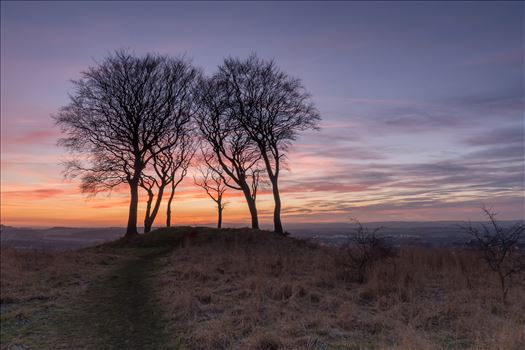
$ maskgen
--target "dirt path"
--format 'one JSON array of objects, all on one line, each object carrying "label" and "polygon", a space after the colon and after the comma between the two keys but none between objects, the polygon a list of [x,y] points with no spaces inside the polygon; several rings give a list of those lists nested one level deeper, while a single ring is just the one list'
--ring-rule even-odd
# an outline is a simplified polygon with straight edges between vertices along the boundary
[{"label": "dirt path", "polygon": [[168,251],[156,249],[131,260],[114,270],[107,280],[95,286],[87,292],[87,307],[77,316],[84,320],[85,324],[91,327],[91,335],[96,340],[95,349],[158,349],[167,348],[167,339],[161,319],[160,310],[153,297],[151,278],[159,264],[158,258],[166,255]]},{"label": "dirt path", "polygon": [[135,249],[127,258],[112,269],[109,274],[102,279],[93,283],[83,294],[67,303],[40,315],[19,339],[23,341],[17,349],[174,349],[178,347],[170,343],[164,329],[159,306],[154,298],[152,279],[160,265],[160,259],[172,249],[157,249]]}]

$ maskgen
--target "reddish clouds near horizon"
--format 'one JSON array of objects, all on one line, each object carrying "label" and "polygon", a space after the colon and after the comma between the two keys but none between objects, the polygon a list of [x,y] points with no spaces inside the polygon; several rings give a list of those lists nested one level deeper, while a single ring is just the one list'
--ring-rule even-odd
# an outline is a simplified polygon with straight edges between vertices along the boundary
[{"label": "reddish clouds near horizon", "polygon": [[[50,116],[68,102],[69,80],[78,78],[80,72],[117,49],[130,48],[138,54],[153,52],[191,57],[209,75],[227,55],[245,57],[254,51],[264,58],[275,58],[280,68],[304,81],[322,115],[321,131],[304,133],[289,153],[287,170],[282,174],[283,222],[326,222],[345,221],[352,215],[364,221],[425,220],[479,220],[482,202],[499,210],[501,219],[524,219],[525,170],[524,165],[524,4],[520,2],[407,3],[315,2],[182,3],[174,2],[1,2],[1,224],[20,226],[124,226],[127,214],[128,196],[126,188],[88,199],[78,191],[78,183],[62,180],[60,161],[68,155],[55,144],[60,136]],[[215,222],[214,205],[199,188],[193,186],[190,175],[175,195],[174,222],[182,224],[199,224]],[[249,216],[241,194],[229,191],[224,224],[248,222]],[[262,222],[271,220],[272,198],[267,188],[258,198]],[[161,214],[156,224],[165,220]]]}]

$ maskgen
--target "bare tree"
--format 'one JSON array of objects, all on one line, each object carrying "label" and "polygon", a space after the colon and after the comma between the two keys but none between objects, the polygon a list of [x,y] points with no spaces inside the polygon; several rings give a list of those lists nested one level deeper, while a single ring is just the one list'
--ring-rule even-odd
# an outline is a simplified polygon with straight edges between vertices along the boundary
[{"label": "bare tree", "polygon": [[66,178],[74,178],[81,175],[81,182],[80,186],[81,192],[93,196],[101,192],[110,191],[121,184],[126,182],[126,177],[120,172],[113,158],[103,152],[94,152],[90,156],[91,162],[90,167],[85,167],[79,159],[74,159],[64,162],[64,174]]},{"label": "bare tree", "polygon": [[194,183],[205,190],[206,194],[216,203],[218,213],[217,228],[222,228],[223,208],[224,210],[226,204],[223,200],[223,196],[228,187],[227,183],[224,176],[222,168],[217,164],[212,164],[210,158],[203,154],[203,161],[204,165],[201,165],[198,169],[199,175],[194,177]]},{"label": "bare tree", "polygon": [[142,57],[137,57],[124,51],[119,51],[83,73],[79,80],[73,81],[76,90],[70,95],[70,104],[62,108],[55,119],[65,136],[59,143],[77,155],[82,155],[83,163],[78,158],[66,163],[66,173],[72,176],[82,176],[82,191],[94,193],[109,190],[123,183],[128,184],[130,191],[130,202],[126,237],[138,234],[137,227],[138,189],[143,171],[152,159],[178,142],[181,130],[190,122],[193,106],[192,87],[199,72],[184,60],[149,54]]},{"label": "bare tree", "polygon": [[[146,191],[148,196],[144,222],[144,232],[146,233],[150,232],[155,219],[161,204],[164,192],[167,185],[174,180],[169,171],[173,162],[173,157],[171,153],[172,149],[169,149],[153,158],[153,163],[150,167],[150,171],[154,175],[149,175],[146,168],[143,173],[139,185]],[[152,207],[153,200],[157,196],[154,204]]]},{"label": "bare tree", "polygon": [[179,169],[174,170],[175,172],[173,178],[171,182],[171,189],[166,209],[166,227],[172,227],[172,221],[171,219],[172,215],[172,204],[177,186],[179,185],[187,174],[189,165],[189,162],[182,163]]},{"label": "bare tree", "polygon": [[228,187],[243,192],[251,215],[251,227],[258,230],[259,226],[256,204],[256,197],[260,176],[259,164],[261,159],[260,153],[256,145],[243,128],[228,114],[227,103],[229,99],[228,90],[223,89],[217,80],[213,79],[201,80],[199,94],[199,107],[196,117],[197,124],[199,128],[202,141],[207,144],[208,154],[213,156],[222,170],[220,173]]},{"label": "bare tree", "polygon": [[166,226],[171,228],[171,216],[172,212],[171,208],[176,188],[182,181],[187,174],[189,166],[190,166],[195,152],[195,144],[194,135],[188,133],[181,141],[178,145],[177,149],[170,167],[167,170],[170,175],[170,193],[166,209]]},{"label": "bare tree", "polygon": [[476,249],[480,251],[485,261],[492,270],[497,273],[499,279],[502,295],[502,299],[505,303],[509,289],[509,282],[515,274],[525,271],[525,253],[519,246],[521,239],[524,238],[525,226],[523,222],[519,222],[507,228],[502,227],[496,220],[497,213],[483,205],[482,209],[484,213],[489,220],[490,224],[488,225],[481,223],[477,228],[470,222],[466,225],[460,226],[464,231],[473,238],[473,244]]},{"label": "bare tree", "polygon": [[252,55],[245,60],[231,58],[224,61],[215,77],[224,91],[223,95],[227,100],[226,106],[228,114],[240,124],[257,146],[265,166],[268,177],[271,184],[275,204],[274,211],[274,231],[280,233],[284,233],[281,219],[281,201],[278,183],[279,176],[287,153],[291,144],[297,137],[299,132],[309,129],[316,129],[320,118],[319,114],[300,80],[289,76],[278,68],[274,61],[266,61],[259,59],[256,55]]},{"label": "bare tree", "polygon": [[[145,169],[141,179],[140,186],[145,189],[148,195],[144,224],[144,233],[150,232],[160,207],[166,189],[169,185],[171,189],[167,207],[167,226],[171,226],[171,205],[173,200],[175,189],[187,174],[187,170],[194,154],[194,147],[193,136],[189,129],[185,131],[180,131],[179,141],[174,145],[157,154],[153,159],[149,167]],[[156,195],[155,205],[151,205]]]},{"label": "bare tree", "polygon": [[376,262],[394,255],[393,249],[378,233],[383,227],[379,227],[371,230],[361,224],[359,220],[352,218],[351,221],[356,224],[356,228],[348,236],[348,241],[342,248],[343,252],[342,256],[337,257],[336,262],[338,265],[343,267],[343,279],[348,279],[349,277],[356,276],[357,282],[362,284],[365,280],[366,274]]}]

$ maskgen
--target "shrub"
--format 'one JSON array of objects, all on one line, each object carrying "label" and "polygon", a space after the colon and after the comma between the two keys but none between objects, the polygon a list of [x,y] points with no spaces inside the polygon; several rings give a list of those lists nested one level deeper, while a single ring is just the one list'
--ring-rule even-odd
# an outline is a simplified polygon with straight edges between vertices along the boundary
[{"label": "shrub", "polygon": [[497,213],[483,206],[482,210],[489,220],[489,225],[481,223],[478,228],[470,223],[461,227],[466,233],[474,238],[469,244],[482,254],[483,260],[487,263],[491,270],[498,274],[502,296],[502,301],[506,301],[509,288],[509,282],[512,278],[512,276],[525,271],[525,252],[519,248],[520,241],[524,236],[525,226],[522,222],[506,228],[502,227],[496,220]]},{"label": "shrub", "polygon": [[371,230],[364,226],[356,219],[351,220],[356,224],[356,228],[349,234],[347,243],[341,248],[342,252],[336,259],[336,265],[342,269],[340,276],[344,280],[356,279],[358,283],[364,283],[367,273],[375,263],[382,260],[394,256],[394,249],[388,244],[384,238],[379,236],[378,233],[382,228],[381,227]]}]

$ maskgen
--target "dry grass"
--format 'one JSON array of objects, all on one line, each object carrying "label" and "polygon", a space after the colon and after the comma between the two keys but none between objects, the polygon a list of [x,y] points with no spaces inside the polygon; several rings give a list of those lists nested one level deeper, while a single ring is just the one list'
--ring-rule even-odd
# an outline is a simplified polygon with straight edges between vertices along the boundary
[{"label": "dry grass", "polygon": [[1,280],[1,288],[0,295],[2,304],[21,303],[36,300],[48,300],[65,296],[72,291],[84,288],[89,281],[100,272],[107,269],[107,266],[113,264],[117,255],[105,254],[92,250],[86,250],[74,252],[50,253],[50,252],[18,250],[2,247],[0,272]]},{"label": "dry grass", "polygon": [[[115,248],[106,245],[74,252],[50,253],[31,251],[2,250],[2,296],[0,349],[114,349],[127,348],[140,349],[145,348],[166,349],[171,348],[168,339],[162,336],[159,314],[156,308],[149,303],[148,272],[156,266],[152,254],[157,251],[163,253],[164,249],[128,249],[128,247]],[[114,245],[122,245],[120,241]]]},{"label": "dry grass", "polygon": [[156,276],[158,295],[173,337],[192,349],[369,349],[451,349],[462,348],[485,349],[525,349],[525,281],[515,280],[506,306],[501,301],[496,278],[473,253],[423,249],[408,249],[400,251],[397,257],[380,263],[372,270],[364,284],[349,283],[341,279],[336,249],[311,246],[303,242],[278,237],[262,232],[241,232],[232,230],[216,233],[217,239],[210,238],[213,233],[195,233],[180,242],[181,249],[175,249]]},{"label": "dry grass", "polygon": [[[126,297],[118,297],[129,284],[112,278],[126,269],[135,269],[137,263],[154,264],[140,279],[145,279],[162,314],[173,342],[186,349],[499,349],[525,349],[525,283],[523,275],[513,281],[507,304],[502,303],[497,278],[474,253],[421,248],[400,250],[396,257],[379,262],[369,273],[364,284],[354,283],[348,276],[337,249],[319,246],[261,231],[243,230],[216,230],[204,228],[177,228],[157,231],[133,241],[118,241],[103,247],[63,253],[28,252],[3,249],[1,254],[2,343],[25,344],[20,331],[26,324],[47,318],[47,312],[39,312],[46,304],[63,305],[69,313],[86,308],[100,311],[94,316],[120,323],[124,322],[113,311],[126,307]],[[49,344],[61,339],[64,325],[48,319],[44,334]],[[153,261],[138,259],[149,251],[167,250],[172,252]],[[97,280],[101,292],[90,299],[82,292],[98,290],[91,286]],[[112,307],[88,308],[99,299]],[[115,337],[127,337],[126,331],[115,331]],[[114,298],[103,298],[113,290]],[[139,279],[138,274],[130,274],[129,278]],[[43,317],[32,317],[32,312]]]},{"label": "dry grass", "polygon": [[92,283],[112,267],[121,257],[93,249],[74,252],[51,253],[38,251],[23,251],[7,248],[1,248],[0,284],[0,314],[1,332],[0,349],[58,349],[63,337],[64,325],[58,322],[56,318],[56,311],[69,309],[72,302],[83,294]]}]

